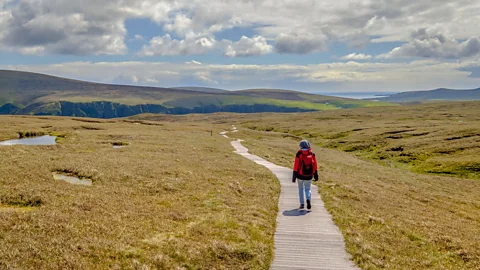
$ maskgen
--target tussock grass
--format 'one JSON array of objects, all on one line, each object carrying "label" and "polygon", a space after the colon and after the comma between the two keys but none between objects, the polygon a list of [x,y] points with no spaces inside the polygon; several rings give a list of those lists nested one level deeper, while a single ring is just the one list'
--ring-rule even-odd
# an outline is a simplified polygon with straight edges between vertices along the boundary
[{"label": "tussock grass", "polygon": [[305,138],[321,146],[353,153],[367,159],[375,160],[384,165],[398,167],[421,173],[449,174],[455,176],[476,179],[480,179],[479,167],[480,163],[480,116],[478,112],[480,102],[450,102],[396,107],[366,108],[317,113],[265,115],[242,119],[243,126],[251,130],[286,133],[299,137]]},{"label": "tussock grass", "polygon": [[[273,240],[279,191],[278,182],[267,169],[255,165],[234,153],[227,139],[210,135],[211,128],[217,133],[230,127],[199,123],[185,123],[165,122],[160,125],[139,125],[122,121],[96,121],[93,125],[106,130],[76,129],[79,119],[48,117],[14,117],[2,116],[0,122],[0,138],[15,136],[17,130],[39,130],[49,124],[48,132],[67,134],[59,145],[47,146],[22,146],[0,147],[0,191],[1,205],[33,206],[31,211],[0,211],[0,269],[64,269],[68,268],[97,269],[268,269],[273,255]],[[57,171],[92,179],[95,185],[86,187],[53,180],[52,173]],[[104,142],[131,142],[130,147],[116,150]]]},{"label": "tussock grass", "polygon": [[41,197],[40,195],[36,194],[21,192],[7,193],[2,192],[0,195],[0,205],[3,205],[19,207],[36,207],[41,206],[44,202]]},{"label": "tussock grass", "polygon": [[319,145],[314,147],[319,162],[320,174],[319,189],[326,206],[345,237],[348,251],[362,269],[480,269],[480,233],[480,184],[478,180],[480,116],[478,112],[479,102],[460,102],[456,103],[436,103],[388,108],[369,108],[313,113],[278,114],[218,114],[203,116],[168,117],[149,115],[136,117],[141,119],[169,121],[173,123],[191,120],[235,124],[240,132],[228,134],[232,139],[241,138],[251,152],[279,165],[287,167],[292,167],[294,154],[298,149],[298,140],[307,139]]},{"label": "tussock grass", "polygon": [[41,136],[46,135],[46,133],[42,131],[28,131],[24,132],[22,131],[17,133],[20,139],[24,138],[28,138]]},{"label": "tussock grass", "polygon": [[79,126],[81,127],[77,127],[73,128],[76,130],[80,129],[91,130],[107,130],[104,128],[92,126]]},{"label": "tussock grass", "polygon": [[[314,150],[319,160],[320,180],[317,184],[326,206],[345,237],[348,251],[352,255],[355,262],[363,269],[480,269],[480,251],[477,246],[480,241],[480,182],[476,180],[418,174],[364,160],[347,153],[315,146]],[[235,135],[247,140],[243,143],[255,154],[265,158],[279,165],[291,167],[294,155],[298,148],[298,141],[278,134],[244,130]]]}]

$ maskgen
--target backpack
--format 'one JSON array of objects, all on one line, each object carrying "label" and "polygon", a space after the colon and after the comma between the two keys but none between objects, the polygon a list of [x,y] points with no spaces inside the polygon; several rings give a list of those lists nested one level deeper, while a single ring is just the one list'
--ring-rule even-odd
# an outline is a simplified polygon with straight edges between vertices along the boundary
[{"label": "backpack", "polygon": [[308,155],[300,154],[299,156],[300,164],[299,171],[301,175],[306,176],[313,176],[315,172],[314,171],[313,156],[315,155],[311,152],[310,151]]}]

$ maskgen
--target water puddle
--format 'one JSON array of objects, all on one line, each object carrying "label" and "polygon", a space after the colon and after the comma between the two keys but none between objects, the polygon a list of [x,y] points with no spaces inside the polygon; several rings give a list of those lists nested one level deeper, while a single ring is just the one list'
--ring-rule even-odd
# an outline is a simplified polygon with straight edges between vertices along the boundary
[{"label": "water puddle", "polygon": [[53,176],[55,180],[68,182],[68,183],[72,184],[81,185],[91,186],[92,185],[92,181],[88,179],[80,179],[76,177],[70,176],[69,176],[62,174],[54,173]]},{"label": "water puddle", "polygon": [[226,135],[228,133],[226,132],[221,132],[220,135],[226,138],[230,138]]},{"label": "water puddle", "polygon": [[55,145],[56,143],[56,136],[51,136],[47,135],[45,136],[37,137],[11,140],[0,142],[0,145],[6,146],[15,145]]},{"label": "water puddle", "polygon": [[124,148],[129,145],[129,143],[121,142],[115,142],[113,143],[112,144],[113,148],[115,149],[119,149]]}]

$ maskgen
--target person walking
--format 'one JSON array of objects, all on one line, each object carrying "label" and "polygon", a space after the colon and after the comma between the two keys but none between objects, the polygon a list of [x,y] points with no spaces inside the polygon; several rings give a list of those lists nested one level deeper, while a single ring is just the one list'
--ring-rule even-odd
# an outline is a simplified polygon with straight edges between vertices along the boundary
[{"label": "person walking", "polygon": [[300,143],[300,150],[296,154],[293,171],[292,180],[293,183],[298,182],[298,188],[300,204],[300,209],[304,209],[305,205],[304,200],[305,200],[304,196],[306,197],[307,209],[311,209],[311,189],[312,179],[318,182],[318,167],[316,157],[314,153],[312,152],[310,144],[307,140],[302,140]]}]

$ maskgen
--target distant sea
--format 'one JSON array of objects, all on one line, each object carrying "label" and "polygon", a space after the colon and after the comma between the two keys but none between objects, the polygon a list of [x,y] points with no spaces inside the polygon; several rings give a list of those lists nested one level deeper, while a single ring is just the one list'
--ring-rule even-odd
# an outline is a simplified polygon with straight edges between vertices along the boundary
[{"label": "distant sea", "polygon": [[358,99],[363,99],[380,98],[395,94],[396,93],[390,92],[346,92],[326,93],[319,93],[317,92],[313,94],[315,94],[331,96],[347,98]]}]

